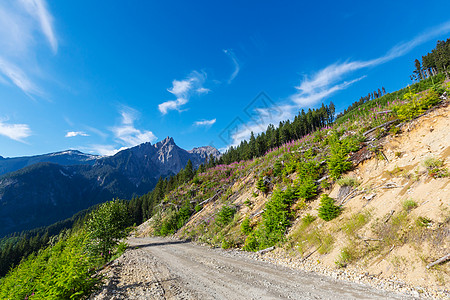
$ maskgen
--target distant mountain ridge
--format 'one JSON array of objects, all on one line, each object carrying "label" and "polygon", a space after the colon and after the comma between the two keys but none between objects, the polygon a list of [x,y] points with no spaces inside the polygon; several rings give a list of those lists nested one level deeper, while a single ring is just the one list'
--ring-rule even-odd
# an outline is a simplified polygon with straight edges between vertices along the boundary
[{"label": "distant mountain ridge", "polygon": [[16,171],[18,170],[36,163],[45,162],[56,163],[62,165],[75,165],[82,164],[93,165],[100,156],[96,155],[86,154],[81,152],[77,150],[67,150],[58,152],[32,156],[19,157],[9,158],[5,158],[0,155],[0,175]]},{"label": "distant mountain ridge", "polygon": [[[155,144],[145,143],[119,152],[113,156],[103,157],[85,154],[75,150],[70,150],[38,156],[17,158],[9,158],[0,160],[0,167],[12,169],[22,164],[27,166],[0,176],[0,237],[13,232],[30,229],[40,226],[45,226],[69,217],[81,210],[116,197],[126,199],[149,192],[155,185],[160,176],[165,177],[178,173],[190,159],[195,167],[206,161],[210,154],[217,158],[220,154],[218,150],[210,146],[197,148],[187,151],[177,146],[172,138],[168,137]],[[6,160],[9,164],[1,165]],[[28,164],[32,161],[38,163]]]}]

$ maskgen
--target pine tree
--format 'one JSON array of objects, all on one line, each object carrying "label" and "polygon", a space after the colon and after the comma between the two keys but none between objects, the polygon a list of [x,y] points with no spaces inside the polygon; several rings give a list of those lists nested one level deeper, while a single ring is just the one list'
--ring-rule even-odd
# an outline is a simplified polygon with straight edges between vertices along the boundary
[{"label": "pine tree", "polygon": [[339,215],[341,211],[340,207],[336,205],[334,199],[330,197],[326,194],[323,194],[321,198],[320,203],[318,210],[318,216],[325,221],[329,221],[335,218]]},{"label": "pine tree", "polygon": [[189,181],[193,178],[195,174],[194,173],[193,165],[190,159],[189,159],[184,170],[184,174],[183,172],[184,177],[184,181]]}]

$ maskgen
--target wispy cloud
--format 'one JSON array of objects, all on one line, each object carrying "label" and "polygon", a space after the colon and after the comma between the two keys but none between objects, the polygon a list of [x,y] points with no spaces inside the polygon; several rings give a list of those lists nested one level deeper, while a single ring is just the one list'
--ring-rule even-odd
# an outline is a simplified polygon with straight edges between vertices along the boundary
[{"label": "wispy cloud", "polygon": [[43,0],[20,0],[20,2],[24,8],[40,25],[42,32],[46,37],[54,53],[56,53],[58,48],[58,43],[55,34],[53,26],[53,19],[52,15],[48,11],[46,2]]},{"label": "wispy cloud", "polygon": [[313,92],[309,93],[300,93],[294,94],[291,98],[292,101],[296,103],[300,107],[306,107],[314,105],[320,101],[324,100],[325,98],[338,91],[345,89],[354,83],[359,81],[367,76],[362,76],[360,77],[349,81],[345,81],[330,87],[328,86],[323,89],[314,90]]},{"label": "wispy cloud", "polygon": [[31,131],[28,125],[26,124],[12,124],[4,123],[6,122],[0,120],[0,135],[1,135],[5,136],[13,140],[25,143],[24,139],[30,136],[31,135]]},{"label": "wispy cloud", "polygon": [[82,136],[86,137],[90,135],[82,131],[70,131],[66,133],[65,137],[67,138],[71,137]]},{"label": "wispy cloud", "polygon": [[[8,81],[6,84],[11,83],[20,89],[29,96],[34,95],[43,95],[30,75],[32,70],[40,69],[33,60],[37,49],[38,41],[43,37],[47,40],[53,53],[57,53],[58,44],[53,25],[53,18],[47,8],[47,3],[43,0],[21,0],[17,1],[0,1],[0,72]],[[5,80],[0,83],[5,84]]]},{"label": "wispy cloud", "polygon": [[348,87],[352,84],[364,78],[364,76],[343,82],[344,78],[354,72],[365,68],[377,66],[388,62],[396,58],[403,56],[416,47],[439,36],[450,32],[450,22],[446,22],[419,35],[409,41],[400,43],[391,48],[385,55],[377,58],[365,61],[346,61],[342,63],[334,63],[317,72],[311,77],[305,77],[297,88],[297,92],[290,98],[297,104],[301,106],[313,105],[325,97]]},{"label": "wispy cloud", "polygon": [[[103,139],[103,143],[91,144],[85,147],[79,147],[84,151],[105,156],[109,156],[114,155],[118,152],[147,142],[154,142],[157,138],[152,131],[139,129],[135,125],[141,114],[136,110],[130,107],[124,105],[119,107],[118,111],[120,116],[118,123],[118,125],[108,128],[108,129],[112,135],[93,127],[85,126],[89,132],[95,133]],[[86,132],[80,131],[73,132],[68,132],[66,137],[80,135]]]},{"label": "wispy cloud", "polygon": [[41,94],[40,90],[36,86],[20,68],[4,60],[0,56],[0,72],[7,78],[15,85],[21,89],[22,91],[28,95],[34,94],[36,95]]},{"label": "wispy cloud", "polygon": [[[384,55],[374,59],[363,61],[352,61],[348,60],[340,63],[336,62],[314,73],[310,76],[304,76],[299,85],[295,87],[296,92],[287,99],[291,102],[289,103],[280,104],[282,114],[277,114],[266,116],[264,122],[257,122],[251,121],[245,124],[241,124],[234,132],[229,146],[235,146],[239,144],[241,140],[248,139],[252,131],[256,134],[265,130],[269,124],[276,124],[280,121],[290,119],[295,115],[299,108],[312,106],[316,104],[335,93],[349,87],[353,84],[365,78],[365,75],[352,78],[348,78],[353,73],[359,70],[371,67],[375,67],[407,54],[411,50],[420,45],[450,32],[450,21],[424,32],[411,40],[397,44],[388,51]],[[255,108],[255,112],[264,118],[264,110]]]},{"label": "wispy cloud", "polygon": [[195,71],[193,71],[188,77],[183,80],[173,80],[172,87],[167,90],[176,97],[176,100],[172,100],[164,102],[158,105],[158,108],[163,115],[167,114],[171,110],[176,110],[181,111],[181,107],[186,104],[193,95],[198,94],[204,94],[209,92],[210,90],[202,86],[206,79],[206,74]]},{"label": "wispy cloud", "polygon": [[226,49],[222,51],[230,58],[233,65],[234,69],[228,80],[229,85],[234,79],[235,79],[238,74],[240,70],[240,66],[236,57],[234,53],[231,49]]},{"label": "wispy cloud", "polygon": [[120,112],[121,116],[121,124],[112,128],[111,130],[114,134],[115,138],[121,146],[132,147],[142,143],[148,142],[152,142],[157,139],[155,135],[150,131],[144,130],[140,130],[134,127],[134,123],[138,117],[138,112],[130,107],[123,107]]},{"label": "wispy cloud", "polygon": [[89,126],[84,126],[87,130],[94,133],[100,137],[104,140],[108,137],[108,134],[96,128]]},{"label": "wispy cloud", "polygon": [[210,120],[203,120],[194,122],[195,127],[196,126],[200,126],[209,127],[216,123],[216,119],[212,119]]},{"label": "wispy cloud", "polygon": [[270,112],[274,108],[255,108],[254,111],[257,116],[259,116],[259,122],[252,121],[248,123],[240,125],[231,135],[231,140],[229,146],[235,146],[239,145],[242,140],[249,139],[252,132],[256,135],[266,130],[270,124],[277,124],[281,121],[293,118],[297,107],[290,105],[281,105],[275,109],[280,112],[275,114]]}]

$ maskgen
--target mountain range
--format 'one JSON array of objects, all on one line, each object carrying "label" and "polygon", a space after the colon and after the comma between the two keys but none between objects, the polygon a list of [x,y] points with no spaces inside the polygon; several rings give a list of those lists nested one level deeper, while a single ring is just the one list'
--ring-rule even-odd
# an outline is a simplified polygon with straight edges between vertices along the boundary
[{"label": "mountain range", "polygon": [[15,232],[48,225],[70,217],[75,213],[96,204],[115,198],[129,199],[135,196],[142,195],[150,191],[155,185],[159,177],[166,177],[178,173],[190,159],[194,167],[198,167],[212,155],[216,158],[220,155],[218,150],[210,146],[195,148],[188,151],[177,146],[172,138],[169,137],[155,144],[145,143],[119,152],[113,156],[105,157],[85,154],[76,150],[71,150],[29,157],[5,158],[0,158],[0,237]]}]

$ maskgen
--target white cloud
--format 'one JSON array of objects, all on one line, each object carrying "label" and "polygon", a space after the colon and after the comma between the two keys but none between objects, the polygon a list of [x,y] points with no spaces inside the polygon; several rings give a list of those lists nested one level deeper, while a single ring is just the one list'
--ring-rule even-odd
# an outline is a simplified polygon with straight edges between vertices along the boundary
[{"label": "white cloud", "polygon": [[22,0],[18,1],[0,1],[0,72],[8,81],[0,81],[1,83],[6,84],[12,83],[29,96],[42,94],[32,78],[31,73],[39,69],[34,59],[37,45],[39,44],[39,40],[43,37],[47,40],[53,53],[56,53],[58,45],[53,26],[53,19],[44,0]]},{"label": "white cloud", "polygon": [[25,138],[29,137],[31,135],[31,131],[28,125],[26,124],[8,124],[2,121],[0,121],[0,134],[16,141],[23,142]]},{"label": "white cloud", "polygon": [[200,94],[206,94],[210,92],[210,89],[204,88],[205,87],[201,87],[197,89],[196,92],[198,92]]},{"label": "white cloud", "polygon": [[209,127],[213,125],[214,123],[215,125],[216,119],[211,119],[213,120],[203,120],[194,122],[194,125],[197,126],[202,126]]},{"label": "white cloud", "polygon": [[148,142],[152,142],[157,139],[155,135],[150,131],[144,130],[141,130],[134,128],[134,123],[138,117],[138,112],[130,107],[123,107],[120,112],[121,116],[121,125],[114,127],[111,129],[116,139],[120,144],[128,147],[132,147],[142,143]]},{"label": "white cloud", "polygon": [[167,114],[169,110],[179,110],[180,112],[180,107],[188,102],[189,101],[184,98],[179,98],[176,100],[172,100],[164,102],[158,105],[158,108],[163,115]]},{"label": "white cloud", "polygon": [[236,57],[234,53],[231,49],[226,49],[222,51],[231,59],[234,69],[228,80],[229,85],[234,79],[235,79],[238,74],[240,70],[240,66]]},{"label": "white cloud", "polygon": [[173,80],[172,87],[167,90],[176,97],[176,100],[170,100],[162,103],[158,105],[158,108],[163,115],[167,114],[171,110],[176,110],[181,111],[181,107],[186,104],[193,95],[198,94],[204,94],[209,92],[210,90],[203,87],[203,85],[206,79],[206,74],[195,71],[193,71],[186,79],[182,80]]},{"label": "white cloud", "polygon": [[65,136],[66,138],[70,137],[83,136],[85,137],[90,136],[88,134],[82,131],[71,131],[67,132]]},{"label": "white cloud", "polygon": [[107,145],[95,144],[93,145],[89,145],[91,146],[87,149],[90,153],[97,154],[104,156],[110,156],[114,155],[120,151],[127,149],[127,147],[122,147],[117,149],[113,146],[111,145]]}]

